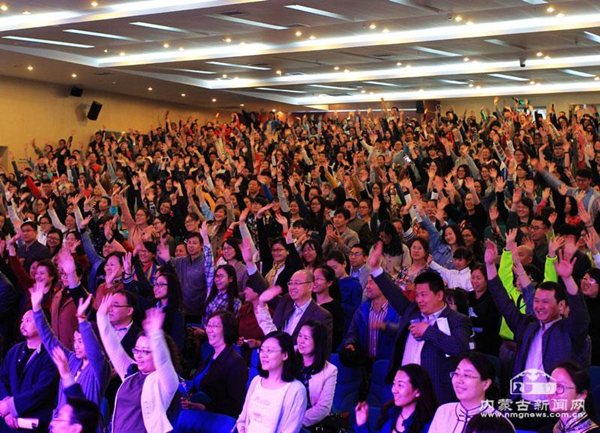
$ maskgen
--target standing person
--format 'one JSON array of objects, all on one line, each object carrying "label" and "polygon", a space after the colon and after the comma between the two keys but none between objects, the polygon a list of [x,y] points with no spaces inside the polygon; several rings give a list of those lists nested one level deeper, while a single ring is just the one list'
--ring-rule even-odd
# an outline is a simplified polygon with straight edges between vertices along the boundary
[{"label": "standing person", "polygon": [[349,256],[350,269],[349,274],[351,277],[358,278],[363,289],[363,301],[365,297],[364,290],[366,286],[368,277],[370,274],[370,270],[367,265],[369,249],[365,246],[361,244],[357,244],[352,247]]},{"label": "standing person", "polygon": [[347,259],[340,251],[332,251],[327,257],[327,265],[333,269],[339,284],[342,304],[344,311],[344,335],[347,331],[355,313],[362,301],[363,289],[358,279],[348,275],[347,270]]},{"label": "standing person", "polygon": [[315,429],[330,413],[332,407],[334,394],[337,381],[337,368],[326,360],[327,352],[326,353],[327,330],[322,323],[315,321],[309,321],[300,329],[297,340],[297,350],[300,367],[299,379],[306,387],[308,404],[303,421],[303,426]]},{"label": "standing person", "polygon": [[202,323],[204,327],[212,313],[219,310],[226,310],[231,312],[235,315],[237,315],[241,306],[241,302],[238,295],[238,290],[236,272],[232,265],[222,265],[216,269],[213,285],[206,301],[206,308]]},{"label": "standing person", "polygon": [[32,262],[46,259],[50,259],[50,252],[48,248],[37,240],[38,232],[38,227],[36,223],[32,221],[28,221],[21,224],[19,231],[21,242],[17,250],[18,256],[26,272],[28,272]]},{"label": "standing person", "polygon": [[153,290],[155,301],[155,308],[161,308],[165,313],[165,319],[163,325],[164,332],[172,338],[180,352],[183,348],[186,336],[185,322],[182,309],[182,290],[176,274],[160,270],[154,282]]},{"label": "standing person", "polygon": [[280,331],[274,331],[266,336],[259,350],[260,361],[259,374],[251,382],[242,411],[237,421],[236,426],[239,433],[298,433],[301,429],[307,405],[307,391],[301,382],[297,380],[298,370],[293,341],[290,335]]},{"label": "standing person", "polygon": [[480,264],[474,266],[471,272],[471,284],[474,290],[467,293],[469,305],[469,316],[471,320],[475,334],[475,347],[477,351],[494,356],[498,357],[500,348],[502,341],[499,334],[501,322],[501,316],[487,287],[487,280],[486,269],[484,265]]},{"label": "standing person", "polygon": [[390,383],[399,365],[414,363],[423,366],[431,376],[439,379],[434,382],[434,390],[439,401],[443,403],[454,400],[455,396],[450,381],[449,373],[453,370],[457,358],[469,349],[469,341],[472,331],[470,321],[467,317],[448,308],[444,301],[444,284],[440,275],[434,272],[426,272],[418,276],[415,280],[416,301],[410,302],[401,291],[399,291],[388,275],[384,273],[382,268],[383,250],[381,243],[376,243],[370,257],[370,265],[373,279],[389,302],[401,317],[387,379]]},{"label": "standing person", "polygon": [[393,400],[384,405],[375,431],[371,431],[367,423],[369,408],[368,403],[364,402],[359,403],[356,408],[356,433],[395,433],[399,432],[410,433],[427,433],[432,419],[438,406],[431,379],[423,367],[415,364],[408,364],[397,369],[392,386]]},{"label": "standing person", "polygon": [[491,406],[486,406],[483,402],[499,397],[499,394],[495,388],[493,383],[496,373],[492,362],[483,354],[476,352],[470,352],[462,357],[455,370],[450,375],[455,393],[459,401],[455,403],[446,403],[439,407],[436,412],[428,433],[462,433],[471,418],[481,413],[499,416],[503,416]]},{"label": "standing person", "polygon": [[25,340],[9,349],[0,371],[0,432],[5,433],[12,432],[17,429],[17,418],[37,418],[40,422],[40,432],[47,431],[47,427],[51,419],[52,411],[54,407],[58,384],[58,377],[56,368],[50,356],[44,347],[34,321],[34,314],[33,310],[27,310],[23,316],[20,327],[20,331]]},{"label": "standing person", "polygon": [[[175,348],[170,348],[162,330],[165,314],[159,309],[150,309],[146,311],[146,318],[143,323],[144,333],[138,337],[133,352],[135,360],[131,359],[123,348],[116,333],[109,323],[108,312],[116,295],[107,295],[101,304],[97,314],[98,325],[101,338],[109,358],[123,383],[117,392],[112,420],[112,433],[167,433],[173,429],[167,416],[167,411],[177,391],[179,385],[178,376],[174,365],[177,361],[177,353]],[[130,374],[130,367],[137,365],[137,372]]]}]

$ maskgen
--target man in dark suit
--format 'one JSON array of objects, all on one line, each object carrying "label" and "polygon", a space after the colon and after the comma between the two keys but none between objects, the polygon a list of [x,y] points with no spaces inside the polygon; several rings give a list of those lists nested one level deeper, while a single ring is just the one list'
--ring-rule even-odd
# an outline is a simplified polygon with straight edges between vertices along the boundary
[{"label": "man in dark suit", "polygon": [[37,260],[48,259],[50,258],[50,252],[48,248],[37,240],[38,232],[38,227],[36,223],[32,221],[27,221],[21,224],[21,242],[17,250],[18,256],[27,272],[29,272],[29,269],[32,263]]},{"label": "man in dark suit", "polygon": [[114,293],[112,304],[109,310],[109,319],[111,324],[114,328],[121,340],[122,346],[129,356],[133,358],[132,350],[137,340],[138,336],[141,331],[134,323],[134,318],[137,310],[138,304],[136,296],[130,292],[126,291]]},{"label": "man in dark suit", "polygon": [[10,349],[0,372],[0,432],[5,433],[17,430],[17,418],[34,418],[39,420],[40,426],[36,431],[43,432],[47,431],[58,390],[58,375],[55,365],[43,346],[35,325],[32,311],[28,310],[23,316],[20,329],[25,341],[16,345]]},{"label": "man in dark suit", "polygon": [[[318,305],[311,297],[314,283],[314,277],[311,271],[303,270],[295,271],[288,283],[288,293],[280,297],[282,290],[280,286],[269,287],[265,279],[258,271],[254,263],[248,240],[244,240],[242,247],[242,253],[245,261],[252,286],[260,296],[259,305],[255,312],[258,323],[265,335],[276,330],[281,330],[291,335],[295,341],[302,326],[310,320],[315,320],[324,324],[328,331],[328,353],[331,353],[333,326],[333,319],[330,313]],[[275,305],[272,317],[266,304],[272,301]]]},{"label": "man in dark suit", "polygon": [[456,399],[451,382],[450,373],[455,369],[458,357],[469,350],[469,340],[472,330],[469,318],[449,308],[444,301],[444,283],[440,275],[435,272],[424,272],[415,279],[416,301],[410,302],[381,268],[382,258],[382,243],[378,242],[372,252],[369,260],[373,279],[390,304],[401,317],[389,369],[386,379],[390,384],[399,366],[414,363],[423,366],[432,377],[434,390],[440,403],[450,402]]}]

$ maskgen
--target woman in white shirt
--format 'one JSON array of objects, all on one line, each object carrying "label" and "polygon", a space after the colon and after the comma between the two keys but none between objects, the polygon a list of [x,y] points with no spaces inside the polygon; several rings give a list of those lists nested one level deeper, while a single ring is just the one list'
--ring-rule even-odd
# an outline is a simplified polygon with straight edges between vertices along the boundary
[{"label": "woman in white shirt", "polygon": [[306,389],[301,382],[297,380],[298,370],[293,340],[290,335],[280,331],[273,331],[266,336],[259,350],[259,375],[254,378],[250,384],[244,405],[236,424],[238,433],[298,433],[302,427],[303,420],[307,405]]},{"label": "woman in white shirt", "polygon": [[308,403],[302,424],[306,427],[315,426],[330,414],[337,380],[337,368],[326,360],[326,352],[328,335],[326,327],[320,322],[311,320],[301,327],[297,339],[297,349],[300,365],[300,372],[299,379],[305,385],[308,395]]},{"label": "woman in white shirt", "polygon": [[463,433],[470,419],[479,413],[502,415],[490,405],[483,404],[487,400],[491,400],[496,389],[493,382],[496,374],[493,363],[483,354],[476,352],[470,352],[463,356],[455,371],[451,373],[453,387],[459,402],[455,403],[448,403],[440,406],[436,412],[428,433]]}]

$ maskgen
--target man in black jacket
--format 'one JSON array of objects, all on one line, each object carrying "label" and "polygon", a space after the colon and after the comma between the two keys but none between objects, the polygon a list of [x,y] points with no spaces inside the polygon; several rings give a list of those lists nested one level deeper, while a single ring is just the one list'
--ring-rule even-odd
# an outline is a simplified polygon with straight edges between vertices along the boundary
[{"label": "man in black jacket", "polygon": [[378,241],[373,250],[369,260],[372,278],[393,307],[401,317],[389,369],[386,379],[390,384],[399,366],[414,363],[418,364],[425,368],[433,379],[434,390],[440,403],[446,403],[456,399],[449,374],[455,369],[458,357],[469,350],[469,340],[472,330],[469,318],[449,308],[444,301],[444,284],[440,275],[435,272],[424,272],[415,279],[416,297],[415,302],[410,302],[381,268],[382,258],[382,244]]}]

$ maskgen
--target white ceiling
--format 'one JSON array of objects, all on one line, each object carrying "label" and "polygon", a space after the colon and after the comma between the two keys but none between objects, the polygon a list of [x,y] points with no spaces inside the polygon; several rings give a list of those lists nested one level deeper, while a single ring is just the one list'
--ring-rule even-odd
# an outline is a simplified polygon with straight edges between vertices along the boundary
[{"label": "white ceiling", "polygon": [[[600,35],[600,1],[488,0],[337,0],[318,1],[250,0],[177,0],[99,1],[96,8],[87,0],[36,1],[30,0],[2,0],[9,8],[0,14],[0,74],[172,101],[233,108],[246,103],[277,102],[302,106],[377,101],[382,97],[391,100],[437,99],[489,95],[508,95],[600,90]],[[297,5],[328,11],[333,16],[323,16],[287,7]],[[27,39],[49,40],[78,46],[49,45]],[[82,31],[118,36],[121,40],[78,33]],[[141,27],[134,22],[148,23],[172,29]],[[252,22],[261,23],[269,28],[253,26]],[[509,75],[514,80],[490,75]]]}]

